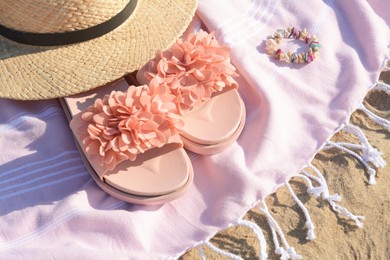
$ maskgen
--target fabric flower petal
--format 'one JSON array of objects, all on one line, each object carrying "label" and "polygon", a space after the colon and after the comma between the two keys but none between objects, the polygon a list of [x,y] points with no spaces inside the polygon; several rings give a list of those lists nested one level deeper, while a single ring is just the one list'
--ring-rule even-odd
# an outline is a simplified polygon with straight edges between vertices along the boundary
[{"label": "fabric flower petal", "polygon": [[[176,106],[174,102],[175,96],[171,94],[169,87],[143,85],[139,87],[130,86],[126,92],[118,92],[114,91],[107,95],[102,99],[98,99],[80,115],[82,122],[79,133],[82,141],[84,151],[93,159],[108,170],[114,169],[116,165],[124,160],[135,160],[138,154],[146,151],[154,147],[160,147],[167,143],[173,142],[182,144],[179,133],[183,123],[177,112]],[[169,128],[169,132],[164,130]],[[174,135],[177,137],[170,137]]]},{"label": "fabric flower petal", "polygon": [[168,86],[172,93],[176,95],[177,99],[175,101],[178,113],[183,113],[192,107],[197,105],[211,97],[212,93],[223,90],[226,87],[238,88],[238,83],[232,78],[238,76],[236,69],[230,62],[230,48],[220,45],[214,37],[214,33],[210,33],[200,30],[201,31],[189,35],[187,39],[178,39],[168,50],[161,52],[152,60],[146,65],[147,69],[144,74],[146,79],[150,80],[151,85],[163,85]]}]

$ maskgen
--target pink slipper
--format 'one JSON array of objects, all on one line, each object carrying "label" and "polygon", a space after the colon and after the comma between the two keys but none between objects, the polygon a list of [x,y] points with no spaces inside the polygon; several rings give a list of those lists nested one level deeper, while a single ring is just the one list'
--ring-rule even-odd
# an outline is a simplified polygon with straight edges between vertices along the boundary
[{"label": "pink slipper", "polygon": [[109,194],[121,200],[133,203],[149,205],[154,204],[161,204],[177,198],[187,190],[193,180],[193,169],[187,154],[184,149],[179,133],[183,125],[182,117],[177,114],[177,110],[173,100],[175,96],[171,94],[167,87],[158,87],[144,85],[137,87],[129,85],[122,79],[110,85],[89,92],[66,98],[60,99],[70,121],[70,126],[74,134],[90,174],[99,187]]},{"label": "pink slipper", "polygon": [[180,39],[169,49],[158,54],[138,71],[136,77],[139,84],[148,84],[152,86],[163,85],[167,86],[176,97],[175,102],[181,115],[183,115],[184,126],[181,133],[182,140],[186,149],[201,154],[215,154],[224,150],[238,138],[243,129],[245,122],[245,105],[237,90],[239,84],[232,78],[237,75],[235,67],[230,62],[230,48],[221,46],[216,40],[213,33],[202,31],[190,34],[186,40]]}]

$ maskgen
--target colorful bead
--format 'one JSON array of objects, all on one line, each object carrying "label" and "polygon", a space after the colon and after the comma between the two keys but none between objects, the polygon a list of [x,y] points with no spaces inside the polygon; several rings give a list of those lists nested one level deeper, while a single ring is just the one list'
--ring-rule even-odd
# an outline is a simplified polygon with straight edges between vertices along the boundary
[{"label": "colorful bead", "polygon": [[315,49],[316,48],[317,48],[317,52],[321,47],[321,45],[317,42],[311,42],[309,46],[313,51],[314,53]]},{"label": "colorful bead", "polygon": [[284,29],[277,29],[277,34],[278,32],[281,36],[282,34],[283,39],[284,38],[286,34],[286,30]]},{"label": "colorful bead", "polygon": [[314,57],[313,54],[309,53],[308,56],[308,61],[309,63],[313,61],[314,61]]},{"label": "colorful bead", "polygon": [[294,63],[294,62],[296,58],[296,53],[292,53],[290,58],[290,62],[293,63]]},{"label": "colorful bead", "polygon": [[301,53],[299,54],[298,55],[298,62],[300,63],[304,63],[305,62],[303,56],[303,54]]},{"label": "colorful bead", "polygon": [[305,42],[308,43],[309,43],[309,42],[311,38],[311,34],[309,33],[306,34]]},{"label": "colorful bead", "polygon": [[293,26],[289,31],[290,33],[288,37],[289,39],[292,35],[293,36],[295,29]]},{"label": "colorful bead", "polygon": [[281,49],[277,49],[274,55],[275,58],[279,60],[281,59],[281,56],[283,53]]},{"label": "colorful bead", "polygon": [[[295,27],[289,27],[286,29],[278,29],[266,42],[266,47],[265,47],[267,54],[274,56],[275,59],[280,60],[286,61],[288,63],[309,63],[313,61],[318,57],[318,53],[321,46],[316,36],[312,36],[306,29],[299,30]],[[290,52],[284,53],[281,49],[277,48],[277,46],[283,38],[294,38],[303,41],[308,44],[308,51],[299,53],[297,52]]]},{"label": "colorful bead", "polygon": [[266,50],[269,55],[271,55],[276,51],[277,47],[277,42],[273,39],[268,39],[266,43]]}]

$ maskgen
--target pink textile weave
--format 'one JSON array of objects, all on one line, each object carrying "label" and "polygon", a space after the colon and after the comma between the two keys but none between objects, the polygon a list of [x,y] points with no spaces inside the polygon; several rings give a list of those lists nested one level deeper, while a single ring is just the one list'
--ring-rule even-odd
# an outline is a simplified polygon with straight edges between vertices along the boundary
[{"label": "pink textile weave", "polygon": [[[161,206],[140,206],[124,203],[102,192],[89,176],[78,153],[64,114],[57,100],[24,102],[0,99],[0,254],[3,259],[109,259],[158,259],[178,254],[202,241],[209,239],[216,233],[242,217],[256,202],[270,194],[308,163],[325,142],[349,117],[375,82],[383,61],[388,54],[390,13],[389,1],[291,1],[269,0],[253,1],[200,0],[197,14],[209,31],[215,31],[217,40],[231,48],[231,59],[240,72],[239,89],[247,107],[247,123],[239,140],[223,153],[211,156],[190,155],[195,171],[194,183],[189,192],[179,199]],[[306,28],[320,39],[322,45],[318,59],[307,65],[280,63],[267,55],[264,50],[266,37],[287,26]],[[283,48],[296,48],[301,46],[287,40]]]}]

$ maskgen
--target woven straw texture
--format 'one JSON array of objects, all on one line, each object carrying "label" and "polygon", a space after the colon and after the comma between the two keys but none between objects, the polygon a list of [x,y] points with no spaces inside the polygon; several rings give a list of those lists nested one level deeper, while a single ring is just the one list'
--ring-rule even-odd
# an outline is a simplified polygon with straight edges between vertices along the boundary
[{"label": "woven straw texture", "polygon": [[[128,20],[113,31],[101,37],[82,43],[64,46],[52,47],[43,47],[18,44],[0,36],[0,97],[23,100],[34,100],[56,98],[75,94],[90,90],[119,78],[130,72],[138,69],[156,54],[156,50],[163,50],[172,44],[182,33],[191,21],[196,9],[197,0],[169,0],[165,1],[149,0],[138,0],[138,5]],[[22,3],[31,1],[23,1],[3,0],[0,4],[0,24],[8,24],[11,28],[34,32],[41,28],[39,32],[62,31],[84,28],[101,22],[102,17],[109,19],[124,7],[129,1],[121,1],[96,1],[77,0],[69,1],[32,1],[36,3],[45,3],[47,8],[42,4],[36,5],[32,11],[24,7],[14,8],[16,2]],[[28,25],[6,17],[13,16],[4,10],[15,9],[14,17],[19,17],[25,13],[32,16]],[[53,14],[46,14],[48,7],[63,11],[69,19]],[[82,9],[87,10],[82,20],[80,14]],[[98,16],[96,9],[108,16]],[[7,5],[13,8],[7,9]],[[112,2],[116,3],[109,7]]]},{"label": "woven straw texture", "polygon": [[68,0],[64,1],[42,0],[38,1],[12,0],[2,0],[0,7],[0,24],[6,27],[21,31],[41,33],[62,32],[84,29],[101,23],[109,19],[117,14],[125,7],[129,0],[121,0],[109,1],[109,5],[106,1],[98,0]]}]

